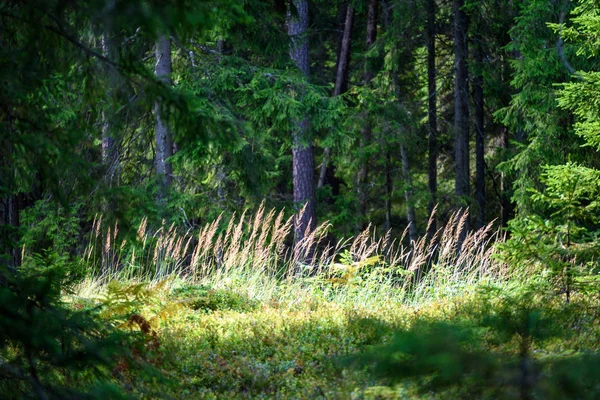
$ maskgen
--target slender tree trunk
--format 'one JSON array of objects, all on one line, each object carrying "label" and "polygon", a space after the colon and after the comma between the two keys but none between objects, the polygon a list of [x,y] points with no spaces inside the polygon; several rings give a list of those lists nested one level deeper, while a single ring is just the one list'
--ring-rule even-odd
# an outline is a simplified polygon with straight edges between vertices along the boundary
[{"label": "slender tree trunk", "polygon": [[[369,161],[366,153],[366,149],[372,141],[372,130],[368,111],[364,112],[364,125],[361,134],[362,136],[360,144],[361,152],[361,160],[357,178],[357,188],[359,203],[359,208],[362,219],[366,218],[368,198],[368,171]],[[375,42],[377,33],[377,18],[378,0],[370,0],[368,7],[366,46],[366,51],[369,51],[371,47]],[[374,76],[373,65],[367,56],[365,67],[364,81],[365,87],[369,87]]]},{"label": "slender tree trunk", "polygon": [[386,151],[385,174],[385,192],[386,196],[385,201],[385,232],[389,231],[391,228],[391,205],[393,185],[392,181],[391,172],[391,156],[389,151],[390,150]]},{"label": "slender tree trunk", "polygon": [[[11,272],[15,272],[17,268],[21,263],[21,254],[18,247],[20,221],[19,214],[22,207],[21,197],[18,193],[17,175],[14,164],[9,161],[14,158],[14,145],[16,132],[13,123],[14,121],[10,113],[7,113],[7,118],[4,122],[7,129],[8,136],[6,141],[2,141],[4,146],[0,150],[0,184],[6,192],[5,196],[0,197],[0,254],[6,254],[10,257],[4,259],[0,256],[0,265],[5,265]],[[0,274],[0,286],[6,283]],[[7,108],[13,108],[12,104],[7,104]]]},{"label": "slender tree trunk", "polygon": [[[221,162],[216,165],[216,173],[217,197],[218,205],[221,209],[225,209],[226,198],[227,196],[226,183],[227,175],[225,165],[226,162],[229,158],[229,152],[224,152],[221,158]],[[217,43],[216,50],[218,54],[217,61],[220,65],[222,63],[223,55],[225,51],[225,42],[223,38],[218,38]]]},{"label": "slender tree trunk", "polygon": [[[105,108],[102,114],[103,119],[101,132],[102,136],[102,162],[106,169],[106,173],[105,177],[109,185],[118,182],[120,166],[117,146],[115,138],[115,121],[116,117],[114,103],[116,102],[119,82],[119,74],[112,65],[105,64],[105,69],[108,80],[108,95],[109,107]],[[102,53],[105,57],[116,62],[117,48],[112,30],[110,22],[101,38]]]},{"label": "slender tree trunk", "polygon": [[[438,155],[437,132],[437,90],[435,34],[436,34],[436,9],[435,0],[427,0],[427,49],[428,53],[427,58],[428,90],[428,186],[430,194],[430,201],[428,207],[429,214],[432,215],[437,202],[437,159]],[[437,218],[434,216],[429,228],[428,237],[432,238],[437,229]]]},{"label": "slender tree trunk", "polygon": [[339,58],[337,65],[336,79],[334,89],[334,96],[340,95],[346,92],[348,88],[348,79],[351,43],[351,35],[353,27],[354,17],[354,8],[349,5],[346,9],[346,16],[344,25],[344,29]]},{"label": "slender tree trunk", "polygon": [[[510,199],[511,182],[503,171],[501,174],[501,208],[500,212],[501,214],[500,219],[503,227],[507,227],[510,220],[513,216],[513,206]],[[508,154],[510,139],[509,135],[509,131],[506,127],[503,130],[501,145],[504,154]],[[519,134],[516,135],[519,137]]]},{"label": "slender tree trunk", "polygon": [[409,238],[412,246],[417,240],[417,232],[416,217],[414,205],[414,191],[412,183],[408,153],[405,144],[401,144],[400,148],[403,178],[405,186],[405,194],[407,217],[409,232]]},{"label": "slender tree trunk", "polygon": [[[164,194],[164,191],[170,186],[172,177],[172,168],[167,159],[172,156],[173,148],[172,140],[168,125],[163,113],[164,109],[159,99],[154,103],[154,112],[156,120],[156,127],[155,132],[156,146],[155,163],[156,171],[162,186],[163,193],[161,193],[161,198]],[[171,42],[169,36],[161,35],[157,38],[156,45],[156,53],[155,76],[166,85],[171,85],[171,74],[172,70],[171,53]]]},{"label": "slender tree trunk", "polygon": [[[407,149],[406,143],[403,140],[400,144],[400,152],[403,178],[404,182],[404,191],[406,204],[407,222],[408,223],[409,239],[412,247],[413,243],[417,241],[417,226],[416,215],[414,207],[414,191],[410,169],[409,155]],[[394,87],[398,102],[402,104],[402,97],[398,80],[398,76],[394,75],[393,79]]]},{"label": "slender tree trunk", "polygon": [[[469,105],[468,72],[467,64],[468,50],[467,41],[468,21],[467,16],[463,8],[464,4],[464,0],[454,0],[454,34],[455,68],[454,111],[455,155],[456,172],[455,181],[455,191],[458,198],[459,205],[462,209],[468,206],[468,198],[470,194],[469,149]],[[470,228],[468,218],[459,237],[459,250],[466,233]]]},{"label": "slender tree trunk", "polygon": [[[304,213],[295,218],[295,239],[296,243],[302,240],[307,232],[313,231],[316,225],[316,214],[314,172],[314,149],[308,138],[310,120],[306,117],[296,122],[296,126],[293,132],[293,180],[294,202],[297,207],[306,207]],[[290,58],[301,71],[308,77],[310,73],[309,52],[309,45],[307,33],[308,27],[308,0],[291,0],[288,4],[287,17],[288,34],[290,38]]]},{"label": "slender tree trunk", "polygon": [[[354,16],[354,7],[345,5],[346,15],[344,21],[344,28],[342,38],[339,44],[336,76],[333,97],[338,96],[346,92],[348,88],[349,64],[350,58],[351,38],[351,34],[353,26]],[[327,166],[331,152],[331,148],[327,147],[324,151],[323,157],[323,161],[321,165],[317,187],[322,187],[325,183],[326,174],[327,170]]]},{"label": "slender tree trunk", "polygon": [[[370,0],[368,8],[367,25],[366,46],[366,50],[369,51],[371,47],[376,41],[377,29],[377,18],[378,0]],[[374,76],[374,70],[369,61],[368,57],[365,70],[365,84],[370,84],[370,83]]]},{"label": "slender tree trunk", "polygon": [[485,223],[485,208],[486,204],[485,185],[484,136],[484,102],[483,79],[482,71],[483,65],[483,59],[482,38],[478,37],[478,42],[475,48],[475,61],[477,65],[477,73],[474,80],[475,119],[476,137],[476,178],[475,199],[478,205],[475,229],[483,227]]}]

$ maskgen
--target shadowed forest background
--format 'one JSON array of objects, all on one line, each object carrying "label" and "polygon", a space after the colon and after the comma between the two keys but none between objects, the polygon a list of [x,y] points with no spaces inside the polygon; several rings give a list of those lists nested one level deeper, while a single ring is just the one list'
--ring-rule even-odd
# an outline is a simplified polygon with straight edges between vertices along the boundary
[{"label": "shadowed forest background", "polygon": [[338,398],[342,399],[445,398],[595,399],[600,397],[600,237],[600,4],[595,0],[335,0],[165,0],[1,1],[0,7],[0,396],[4,398]]}]

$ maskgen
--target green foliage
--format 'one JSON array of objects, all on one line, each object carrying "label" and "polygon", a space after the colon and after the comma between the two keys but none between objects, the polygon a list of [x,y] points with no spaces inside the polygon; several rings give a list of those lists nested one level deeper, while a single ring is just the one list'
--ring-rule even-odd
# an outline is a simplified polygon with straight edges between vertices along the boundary
[{"label": "green foliage", "polygon": [[194,310],[203,312],[224,311],[229,310],[239,312],[250,312],[258,307],[258,303],[246,296],[224,289],[212,289],[206,286],[184,286],[173,290],[173,298],[178,300],[183,304]]},{"label": "green foliage", "polygon": [[[573,162],[569,153],[568,162],[562,165],[541,165],[540,183],[544,186],[529,188],[529,203],[533,205],[530,213],[511,222],[513,236],[503,248],[508,262],[526,268],[537,264],[550,273],[553,278],[558,279],[559,286],[569,295],[575,282],[581,282],[580,276],[597,272],[599,249],[598,234],[600,227],[598,217],[598,203],[600,174],[595,163],[587,158],[585,163]],[[574,75],[575,81],[562,84],[560,90],[556,91],[558,104],[561,109],[572,111],[576,119],[573,130],[585,140],[582,145],[598,148],[597,129],[600,119],[597,111],[598,97],[597,72],[578,72]],[[566,38],[576,50],[576,56],[588,56],[585,66],[593,69],[597,66],[589,57],[594,54],[594,43],[598,34],[596,6],[591,2],[583,1],[573,10],[572,27],[561,24],[549,24],[555,33]],[[568,62],[567,57],[572,53],[564,53],[562,63]],[[591,286],[596,284],[592,275]]]},{"label": "green foliage", "polygon": [[[514,25],[509,33],[513,39],[505,50],[519,55],[510,61],[513,69],[511,85],[517,92],[512,97],[509,105],[496,113],[496,117],[511,130],[511,137],[516,148],[508,160],[498,168],[512,178],[513,190],[512,200],[516,203],[516,212],[518,217],[527,215],[536,211],[529,194],[529,189],[533,188],[540,189],[539,177],[545,164],[559,164],[566,161],[569,154],[577,154],[579,144],[568,135],[568,113],[556,107],[557,89],[555,84],[567,80],[568,72],[561,63],[555,44],[558,38],[547,25],[548,22],[556,22],[558,3],[553,3],[550,7],[547,2],[536,0],[528,0],[521,2]],[[567,45],[564,50],[569,54],[570,49]]]},{"label": "green foliage", "polygon": [[390,343],[349,359],[357,367],[365,362],[373,366],[375,375],[387,378],[389,383],[401,383],[405,385],[416,385],[422,395],[434,393],[435,398],[453,398],[474,395],[478,398],[557,398],[593,398],[599,394],[598,377],[588,373],[588,368],[596,368],[599,357],[597,348],[574,355],[562,354],[539,356],[540,348],[558,339],[568,341],[575,334],[569,326],[574,312],[582,313],[581,305],[558,305],[553,300],[553,295],[546,295],[543,287],[520,287],[507,291],[507,287],[483,289],[478,298],[455,309],[455,316],[448,321],[426,318],[417,318],[409,327],[398,332]]},{"label": "green foliage", "polygon": [[35,254],[44,251],[49,251],[57,254],[66,255],[72,253],[81,237],[81,228],[79,214],[81,208],[80,204],[66,209],[47,200],[40,200],[21,214],[21,223],[24,230],[21,246],[24,247],[29,254]]},{"label": "green foliage", "polygon": [[598,239],[598,197],[600,193],[600,173],[596,170],[590,169],[570,162],[565,165],[547,166],[541,180],[547,186],[544,192],[533,191],[532,198],[542,212],[510,222],[512,237],[505,243],[500,246],[504,258],[512,267],[524,269],[530,277],[537,270],[543,270],[568,297],[573,289],[580,290],[593,289],[596,284],[594,280],[590,281],[591,288],[576,282],[597,272],[600,249]]},{"label": "green foliage", "polygon": [[93,318],[89,311],[72,310],[61,301],[64,276],[57,267],[47,266],[38,270],[23,270],[17,275],[2,274],[3,283],[0,287],[0,334],[0,369],[2,373],[0,380],[0,392],[13,398],[29,398],[34,396],[38,398],[124,398],[123,392],[115,385],[110,372],[118,357],[127,354],[126,348],[132,344],[128,337]]}]

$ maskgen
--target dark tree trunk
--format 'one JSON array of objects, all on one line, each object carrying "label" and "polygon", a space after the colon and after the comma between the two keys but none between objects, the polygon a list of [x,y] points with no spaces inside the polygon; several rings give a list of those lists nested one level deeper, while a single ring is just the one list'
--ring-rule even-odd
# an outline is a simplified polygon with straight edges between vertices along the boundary
[{"label": "dark tree trunk", "polygon": [[[368,192],[368,172],[369,160],[365,148],[372,142],[372,130],[368,113],[366,110],[364,116],[364,125],[361,133],[362,136],[360,144],[361,150],[361,160],[357,178],[357,188],[359,203],[359,210],[363,219],[366,218],[368,201],[369,197]],[[367,53],[375,42],[377,33],[377,18],[378,0],[370,0],[368,7],[366,46]],[[364,83],[366,88],[370,85],[374,75],[374,69],[371,60],[367,56],[365,66]]]},{"label": "dark tree trunk", "polygon": [[[404,182],[404,190],[406,205],[406,210],[409,238],[412,248],[414,242],[417,240],[417,226],[416,215],[414,207],[414,191],[410,169],[409,155],[407,149],[405,137],[400,144],[400,153],[402,169],[402,173]],[[398,80],[398,76],[394,75],[393,79],[395,92],[399,103],[402,103],[402,96]]]},{"label": "dark tree trunk", "polygon": [[483,79],[482,71],[483,65],[483,60],[482,37],[477,37],[478,41],[475,48],[475,59],[477,71],[474,81],[475,120],[476,136],[476,164],[475,197],[478,206],[475,225],[475,230],[483,227],[485,223],[485,208],[486,204],[485,185],[485,171],[484,148],[484,102]]},{"label": "dark tree trunk", "polygon": [[[468,207],[470,191],[469,152],[469,98],[467,61],[468,53],[467,39],[468,23],[467,15],[463,9],[464,4],[464,0],[454,0],[454,34],[455,68],[454,107],[455,158],[456,171],[455,182],[455,188],[458,204],[462,209]],[[470,228],[468,218],[459,237],[459,250],[466,233]]]},{"label": "dark tree trunk", "polygon": [[[510,198],[511,184],[506,174],[502,172],[501,175],[501,184],[500,182],[501,190],[501,223],[503,227],[507,227],[510,220],[513,216],[513,206]],[[504,154],[508,154],[510,140],[509,135],[509,131],[506,127],[503,130],[501,145],[503,149]]]},{"label": "dark tree trunk", "polygon": [[[105,64],[105,69],[108,82],[108,96],[109,106],[103,111],[102,116],[103,120],[102,125],[102,162],[106,169],[106,173],[105,178],[109,185],[118,182],[120,166],[117,145],[115,138],[115,125],[116,116],[114,104],[117,100],[117,95],[119,88],[119,74],[112,65]],[[111,32],[110,22],[101,38],[101,44],[103,55],[112,61],[116,61],[117,55],[117,46],[113,32]]]},{"label": "dark tree trunk", "polygon": [[[428,207],[429,214],[432,215],[434,208],[437,203],[437,158],[438,154],[437,133],[437,105],[436,60],[435,35],[436,33],[436,11],[435,0],[428,0],[427,5],[427,49],[428,53],[427,60],[428,86],[428,187],[430,194],[430,201]],[[427,234],[430,239],[434,235],[437,229],[436,217],[434,215]]]},{"label": "dark tree trunk", "polygon": [[337,5],[337,15],[338,33],[336,53],[336,65],[334,71],[337,77],[338,66],[342,49],[342,44],[344,35],[346,28],[346,19],[347,15],[348,3],[346,0],[338,0]]},{"label": "dark tree trunk", "polygon": [[[14,159],[14,145],[16,132],[14,128],[12,116],[8,112],[6,123],[8,134],[7,141],[1,141],[4,146],[0,150],[0,185],[6,192],[5,196],[0,197],[0,264],[8,267],[9,271],[14,272],[21,263],[21,254],[18,247],[20,222],[19,215],[22,205],[21,197],[18,193],[18,188],[14,164],[9,160]],[[5,283],[0,275],[0,285]],[[1,256],[6,254],[6,260]],[[8,107],[13,108],[9,104]]]},{"label": "dark tree trunk", "polygon": [[391,228],[391,206],[393,185],[392,181],[391,172],[391,156],[389,151],[386,151],[385,174],[385,192],[386,196],[385,201],[385,232],[389,231]]},{"label": "dark tree trunk", "polygon": [[[172,168],[167,159],[172,156],[173,148],[171,135],[166,121],[163,114],[164,108],[159,99],[154,103],[154,110],[156,121],[155,137],[156,141],[155,168],[163,191],[170,187],[172,176]],[[171,74],[172,70],[171,53],[171,42],[168,36],[161,35],[157,38],[156,45],[156,53],[155,76],[166,85],[171,85]]]},{"label": "dark tree trunk", "polygon": [[404,181],[405,189],[404,188],[405,195],[407,218],[411,248],[417,239],[417,232],[416,217],[414,205],[414,190],[412,184],[409,159],[405,144],[401,144],[400,150],[401,154],[402,172]]},{"label": "dark tree trunk", "polygon": [[[348,88],[349,64],[350,58],[351,36],[354,18],[354,8],[350,6],[345,6],[346,14],[344,21],[344,28],[342,38],[339,44],[337,66],[335,83],[333,96],[337,96],[346,92]],[[323,160],[321,165],[317,187],[322,187],[325,183],[327,168],[331,152],[329,147],[324,149]]]},{"label": "dark tree trunk", "polygon": [[334,89],[334,96],[340,95],[346,92],[348,88],[348,79],[351,43],[351,36],[354,19],[354,7],[348,6],[347,8],[342,41],[337,66],[336,79]]},{"label": "dark tree trunk", "polygon": [[0,265],[5,264],[9,270],[14,271],[21,263],[21,254],[17,245],[19,238],[18,230],[20,226],[19,214],[21,209],[21,195],[10,193],[0,201],[0,239],[2,242],[0,246],[0,254],[5,253],[8,257],[4,261],[0,256]]},{"label": "dark tree trunk", "polygon": [[[296,122],[296,126],[293,132],[293,180],[294,202],[298,208],[305,206],[305,212],[295,219],[295,239],[296,243],[302,240],[307,232],[313,231],[316,225],[316,214],[314,172],[314,150],[308,136],[310,120],[306,117]],[[308,25],[308,0],[292,0],[288,4],[287,19],[288,34],[290,38],[290,58],[301,71],[308,77],[310,73],[309,52],[309,45],[307,33]],[[296,8],[293,12],[291,7]]]}]

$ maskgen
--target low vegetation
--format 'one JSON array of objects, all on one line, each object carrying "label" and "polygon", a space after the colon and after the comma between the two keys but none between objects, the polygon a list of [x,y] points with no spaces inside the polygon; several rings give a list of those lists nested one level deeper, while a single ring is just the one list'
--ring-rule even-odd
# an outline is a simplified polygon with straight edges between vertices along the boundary
[{"label": "low vegetation", "polygon": [[[119,239],[118,226],[104,226],[98,217],[82,262],[90,270],[59,295],[27,282],[17,283],[10,290],[27,286],[31,291],[23,310],[39,309],[20,313],[22,324],[44,325],[53,317],[55,328],[40,328],[39,333],[20,336],[25,328],[14,325],[15,332],[1,352],[4,360],[25,359],[21,368],[3,371],[13,378],[0,380],[1,390],[38,393],[39,398],[61,397],[65,393],[76,393],[105,398],[362,398],[366,399],[405,398],[596,398],[600,393],[599,381],[593,372],[600,364],[597,353],[600,336],[600,300],[596,294],[574,292],[567,303],[564,294],[542,274],[508,269],[491,242],[502,243],[502,237],[489,226],[468,234],[459,253],[457,247],[463,220],[454,218],[430,240],[422,237],[409,248],[368,230],[353,239],[332,244],[328,243],[325,224],[297,248],[288,246],[292,222],[279,213],[262,209],[254,216],[243,215],[225,222],[219,219],[196,232],[180,232],[172,226],[151,231],[142,220],[133,240]],[[304,266],[297,257],[309,247],[313,253],[312,262]],[[59,334],[48,329],[65,329],[60,346],[69,345],[73,350],[56,347]],[[76,359],[94,365],[93,370],[79,369]],[[39,256],[28,261],[38,265],[44,260]],[[56,268],[39,268],[42,275]],[[16,310],[7,300],[5,309]]]}]

